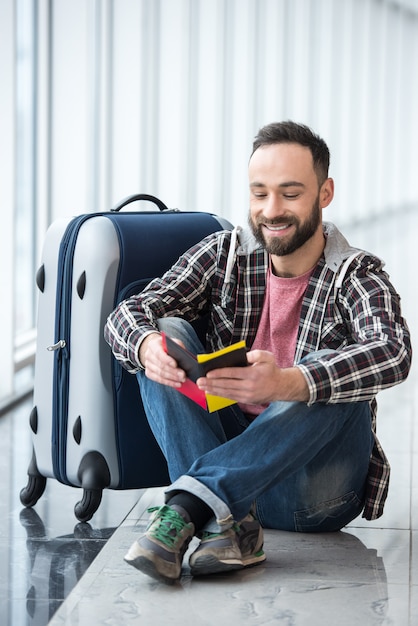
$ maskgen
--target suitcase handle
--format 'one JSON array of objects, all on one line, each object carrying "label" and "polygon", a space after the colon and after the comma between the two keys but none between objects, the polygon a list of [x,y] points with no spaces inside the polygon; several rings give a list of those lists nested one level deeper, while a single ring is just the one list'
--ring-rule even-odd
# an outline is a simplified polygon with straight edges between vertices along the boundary
[{"label": "suitcase handle", "polygon": [[134,194],[127,197],[122,200],[114,206],[111,210],[111,212],[117,212],[127,205],[133,202],[142,200],[143,201],[147,201],[152,202],[157,205],[158,208],[162,211],[168,210],[168,207],[158,198],[152,195],[146,194]]}]

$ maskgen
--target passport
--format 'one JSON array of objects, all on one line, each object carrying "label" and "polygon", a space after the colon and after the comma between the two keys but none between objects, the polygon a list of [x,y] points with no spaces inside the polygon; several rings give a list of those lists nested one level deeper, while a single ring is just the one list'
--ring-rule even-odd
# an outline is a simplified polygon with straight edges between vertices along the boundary
[{"label": "passport", "polygon": [[181,346],[171,338],[162,332],[163,347],[166,353],[175,359],[179,367],[184,370],[187,376],[186,380],[178,390],[209,412],[213,412],[231,405],[236,401],[227,398],[208,394],[198,388],[196,384],[197,379],[204,376],[211,370],[226,367],[244,367],[248,365],[246,356],[247,350],[245,341],[238,342],[214,352],[194,355],[194,354]]}]

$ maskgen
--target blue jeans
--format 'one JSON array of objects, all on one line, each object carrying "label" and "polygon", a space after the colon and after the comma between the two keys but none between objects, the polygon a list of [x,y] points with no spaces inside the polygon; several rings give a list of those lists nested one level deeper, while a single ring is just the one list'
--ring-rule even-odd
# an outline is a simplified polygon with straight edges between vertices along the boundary
[{"label": "blue jeans", "polygon": [[[339,530],[362,512],[366,480],[373,440],[369,402],[330,404],[319,403],[309,406],[301,402],[274,402],[253,421],[249,421],[236,404],[216,413],[208,413],[176,390],[149,380],[142,371],[138,376],[145,411],[152,430],[166,458],[172,483],[166,490],[166,500],[179,491],[187,491],[202,499],[214,512],[214,518],[207,526],[208,531],[226,530],[236,520],[243,519],[255,503],[258,520],[264,527],[291,531],[312,532],[326,532]],[[190,324],[176,318],[160,319],[160,329],[173,337],[181,339],[189,350],[196,353],[205,351]],[[314,359],[316,353],[306,358]]]}]

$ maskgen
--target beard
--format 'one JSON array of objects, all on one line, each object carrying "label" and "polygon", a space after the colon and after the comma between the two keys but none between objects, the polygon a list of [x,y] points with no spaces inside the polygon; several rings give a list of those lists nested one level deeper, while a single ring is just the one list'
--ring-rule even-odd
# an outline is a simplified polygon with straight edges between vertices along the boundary
[{"label": "beard", "polygon": [[[265,249],[269,254],[277,256],[283,256],[290,255],[306,243],[316,232],[321,220],[321,212],[319,204],[319,198],[318,196],[312,207],[311,213],[309,217],[306,221],[302,222],[295,216],[293,215],[288,218],[279,218],[272,220],[267,220],[260,216],[253,220],[250,213],[248,220],[251,229],[256,239]],[[295,226],[295,231],[292,237],[288,239],[273,236],[269,238],[264,236],[263,231],[263,224],[270,225],[290,224]]]}]

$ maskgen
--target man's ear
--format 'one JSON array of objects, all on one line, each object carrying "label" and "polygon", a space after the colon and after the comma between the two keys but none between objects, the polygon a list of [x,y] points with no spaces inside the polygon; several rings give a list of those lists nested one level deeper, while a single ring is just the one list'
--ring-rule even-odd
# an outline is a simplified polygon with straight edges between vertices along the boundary
[{"label": "man's ear", "polygon": [[327,207],[331,202],[334,196],[334,182],[332,178],[327,178],[322,185],[319,194],[320,205],[322,209],[323,208]]}]

